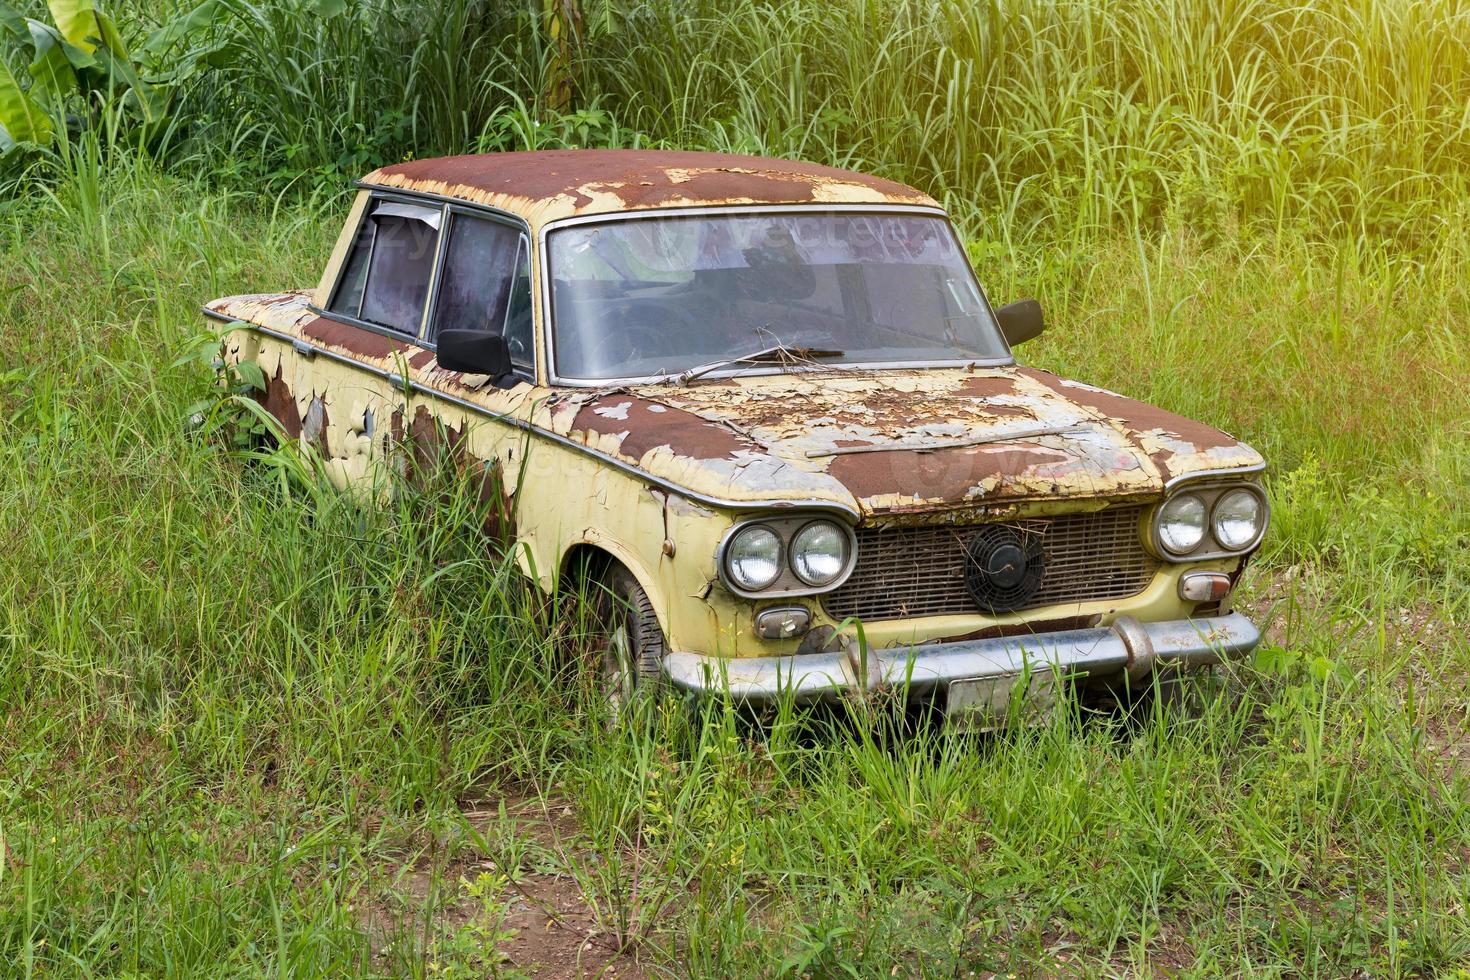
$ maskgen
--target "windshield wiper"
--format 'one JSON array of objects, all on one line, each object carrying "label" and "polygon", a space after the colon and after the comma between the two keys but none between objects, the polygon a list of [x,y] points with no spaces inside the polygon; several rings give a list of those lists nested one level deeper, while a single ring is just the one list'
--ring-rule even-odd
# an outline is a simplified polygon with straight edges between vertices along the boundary
[{"label": "windshield wiper", "polygon": [[841,357],[846,353],[842,350],[807,347],[789,347],[783,344],[777,344],[748,354],[723,359],[696,366],[668,378],[663,382],[683,385],[705,374],[724,368],[742,364],[776,363],[785,364],[810,359]]}]

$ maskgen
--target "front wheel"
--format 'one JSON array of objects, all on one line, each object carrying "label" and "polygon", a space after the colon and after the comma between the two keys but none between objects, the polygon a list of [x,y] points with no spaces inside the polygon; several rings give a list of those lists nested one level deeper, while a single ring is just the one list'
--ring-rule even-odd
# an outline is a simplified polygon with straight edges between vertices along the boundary
[{"label": "front wheel", "polygon": [[656,691],[663,681],[662,663],[666,649],[665,639],[647,594],[626,567],[613,563],[589,584],[593,636],[592,649],[598,658],[598,680],[600,692],[611,710],[612,717],[617,718],[634,697]]}]

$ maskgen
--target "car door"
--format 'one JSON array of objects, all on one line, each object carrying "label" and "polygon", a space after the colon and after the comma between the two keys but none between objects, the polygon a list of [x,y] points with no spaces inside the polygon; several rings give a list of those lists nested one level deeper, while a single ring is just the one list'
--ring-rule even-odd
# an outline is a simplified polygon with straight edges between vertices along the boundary
[{"label": "car door", "polygon": [[488,533],[501,538],[511,537],[511,494],[518,458],[528,452],[524,422],[535,382],[535,355],[529,236],[523,223],[491,213],[450,205],[446,209],[439,263],[423,337],[425,349],[435,350],[438,334],[447,328],[494,332],[506,338],[514,375],[498,380],[439,369],[436,364],[428,364],[413,376],[419,383],[409,395],[407,437],[411,444],[410,464],[421,476],[442,465],[446,452],[478,481]]}]

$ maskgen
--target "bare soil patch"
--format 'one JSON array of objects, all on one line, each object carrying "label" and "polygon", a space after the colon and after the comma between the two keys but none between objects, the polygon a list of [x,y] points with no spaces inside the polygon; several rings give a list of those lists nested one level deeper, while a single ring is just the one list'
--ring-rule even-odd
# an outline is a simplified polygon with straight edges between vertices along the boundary
[{"label": "bare soil patch", "polygon": [[[393,893],[373,903],[366,913],[376,959],[387,959],[385,946],[406,928],[437,936],[468,935],[486,937],[482,960],[493,965],[495,975],[559,978],[579,977],[638,978],[645,976],[633,950],[625,950],[599,926],[599,917],[569,867],[592,860],[578,842],[579,830],[570,804],[527,797],[512,797],[501,800],[483,799],[464,802],[463,817],[489,842],[513,837],[532,857],[518,867],[504,867],[505,861],[495,854],[472,853],[445,859],[421,858],[399,873]],[[491,878],[500,897],[488,922],[485,897],[476,894],[472,883]]]}]

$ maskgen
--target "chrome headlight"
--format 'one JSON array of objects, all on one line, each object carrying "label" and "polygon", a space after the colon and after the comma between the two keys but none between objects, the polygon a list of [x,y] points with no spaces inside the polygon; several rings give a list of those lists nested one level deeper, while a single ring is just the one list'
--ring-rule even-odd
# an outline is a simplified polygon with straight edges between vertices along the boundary
[{"label": "chrome headlight", "polygon": [[1157,532],[1160,545],[1168,552],[1177,555],[1187,554],[1197,548],[1203,540],[1206,531],[1207,509],[1203,500],[1193,493],[1180,493],[1169,499],[1161,508],[1157,520]]},{"label": "chrome headlight", "polygon": [[1261,498],[1253,491],[1238,487],[1223,494],[1215,502],[1212,513],[1212,531],[1215,539],[1221,547],[1231,551],[1243,551],[1256,543],[1264,531],[1264,509]]},{"label": "chrome headlight", "polygon": [[843,522],[818,514],[768,514],[734,526],[725,535],[716,552],[716,561],[721,580],[727,589],[745,598],[752,599],[810,595],[838,588],[855,567],[858,546],[855,532]]},{"label": "chrome headlight", "polygon": [[768,587],[777,580],[782,571],[782,543],[777,534],[769,528],[760,524],[752,524],[738,531],[730,540],[724,556],[726,571],[732,582],[747,591],[759,591]]},{"label": "chrome headlight", "polygon": [[790,549],[790,564],[793,572],[804,584],[815,587],[823,587],[836,581],[847,567],[849,554],[849,536],[832,521],[818,520],[805,525],[793,538]]}]

